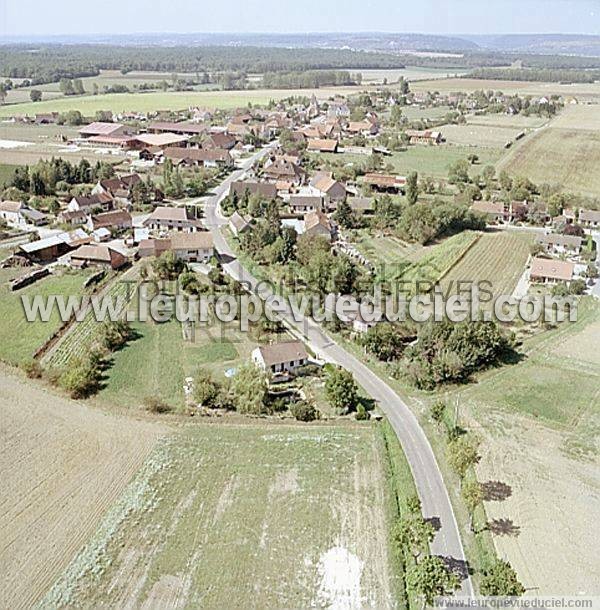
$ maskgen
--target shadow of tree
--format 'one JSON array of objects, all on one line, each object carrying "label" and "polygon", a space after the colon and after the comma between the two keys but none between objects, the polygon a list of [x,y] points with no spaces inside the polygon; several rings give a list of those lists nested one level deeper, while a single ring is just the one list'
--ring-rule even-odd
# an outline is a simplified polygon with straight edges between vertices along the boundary
[{"label": "shadow of tree", "polygon": [[461,580],[465,579],[474,572],[470,567],[467,561],[455,558],[451,556],[439,556],[444,562],[448,570],[458,575]]},{"label": "shadow of tree", "polygon": [[484,501],[503,501],[512,495],[512,488],[507,484],[500,481],[488,481],[481,484],[484,495]]},{"label": "shadow of tree", "polygon": [[440,530],[441,528],[441,521],[439,517],[431,517],[424,520],[429,523],[430,523],[436,532]]},{"label": "shadow of tree", "polygon": [[493,535],[504,536],[517,537],[520,533],[520,526],[514,524],[514,523],[511,519],[504,518],[500,519],[493,519],[487,523],[487,528]]}]

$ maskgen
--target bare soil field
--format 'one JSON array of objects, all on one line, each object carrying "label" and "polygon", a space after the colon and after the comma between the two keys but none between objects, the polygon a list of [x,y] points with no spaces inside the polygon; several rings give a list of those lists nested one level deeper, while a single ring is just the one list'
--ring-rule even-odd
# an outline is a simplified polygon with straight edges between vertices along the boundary
[{"label": "bare soil field", "polygon": [[87,545],[42,602],[45,607],[180,608],[395,608],[388,552],[388,526],[385,509],[386,487],[383,464],[383,438],[374,426],[353,423],[303,426],[272,423],[214,424],[195,422],[159,445]]},{"label": "bare soil field", "polygon": [[3,484],[0,505],[0,607],[14,609],[31,607],[43,597],[73,558],[87,542],[109,509],[136,473],[159,438],[167,430],[161,426],[107,414],[52,394],[40,385],[17,376],[7,368],[0,366],[0,476]]}]

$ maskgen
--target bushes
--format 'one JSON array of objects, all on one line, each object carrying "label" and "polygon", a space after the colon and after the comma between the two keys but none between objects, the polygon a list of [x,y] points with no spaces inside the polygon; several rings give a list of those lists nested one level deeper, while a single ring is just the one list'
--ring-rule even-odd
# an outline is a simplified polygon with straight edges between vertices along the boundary
[{"label": "bushes", "polygon": [[464,322],[455,324],[447,320],[442,322],[429,322],[420,327],[417,343],[406,350],[406,355],[404,372],[410,381],[419,389],[431,390],[445,383],[464,382],[474,372],[484,369],[500,360],[513,349],[514,341],[513,337],[507,334],[494,322]]},{"label": "bushes", "polygon": [[152,413],[157,414],[162,414],[170,412],[172,409],[171,405],[163,401],[159,398],[152,396],[148,396],[144,398],[144,403],[146,410]]},{"label": "bushes", "polygon": [[28,378],[33,379],[38,379],[42,377],[43,370],[40,364],[37,360],[33,359],[21,363],[21,368],[26,374]]},{"label": "bushes", "polygon": [[72,362],[69,367],[62,373],[58,379],[58,383],[62,389],[69,393],[70,397],[75,399],[84,398],[89,396],[96,392],[99,388],[101,377],[100,369],[95,355],[91,355],[87,358],[81,359]]},{"label": "bushes", "polygon": [[304,400],[295,402],[290,406],[290,411],[292,415],[296,420],[304,422],[310,422],[320,418],[320,413],[312,402]]},{"label": "bushes", "polygon": [[335,368],[328,373],[325,385],[325,390],[326,396],[331,405],[341,414],[345,414],[356,410],[359,400],[358,391],[358,387],[351,373],[345,369],[339,368]]}]

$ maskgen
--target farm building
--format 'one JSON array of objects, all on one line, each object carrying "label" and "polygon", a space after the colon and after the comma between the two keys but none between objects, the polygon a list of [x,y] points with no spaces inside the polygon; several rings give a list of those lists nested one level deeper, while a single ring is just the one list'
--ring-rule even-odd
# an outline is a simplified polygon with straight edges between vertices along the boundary
[{"label": "farm building", "polygon": [[473,211],[482,214],[486,217],[487,222],[502,222],[507,220],[508,216],[505,208],[505,204],[501,202],[482,201],[474,201],[470,208]]},{"label": "farm building", "polygon": [[401,176],[397,176],[385,174],[373,173],[366,173],[363,179],[364,183],[369,186],[378,191],[387,192],[399,192],[404,190],[406,183],[406,178]]},{"label": "farm building", "polygon": [[410,144],[416,144],[437,145],[442,142],[442,133],[438,131],[426,130],[422,131],[414,130],[407,130],[406,134],[409,138]]},{"label": "farm building", "polygon": [[118,123],[100,122],[92,122],[92,123],[82,127],[79,129],[79,133],[82,138],[88,138],[97,136],[117,138],[130,135],[130,130],[124,125]]},{"label": "farm building", "polygon": [[252,353],[252,359],[255,364],[264,370],[274,373],[280,373],[293,372],[308,363],[308,356],[304,344],[299,341],[291,341],[287,342],[282,342],[256,348]]},{"label": "farm building", "polygon": [[312,212],[323,209],[323,199],[322,195],[300,194],[290,195],[289,202],[290,212],[298,214],[304,214],[308,212]]},{"label": "farm building", "polygon": [[105,245],[82,245],[70,254],[71,265],[79,268],[91,266],[107,267],[115,270],[124,266],[127,262],[126,257],[115,249]]},{"label": "farm building", "polygon": [[333,139],[312,139],[308,141],[307,150],[311,152],[336,153],[338,149],[338,141]]},{"label": "farm building", "polygon": [[311,192],[319,194],[322,198],[325,205],[333,209],[338,205],[336,204],[346,199],[347,191],[344,184],[334,179],[331,172],[321,171],[316,173],[310,182],[310,186]]},{"label": "farm building", "polygon": [[96,215],[92,215],[88,220],[88,228],[94,231],[101,228],[105,228],[111,230],[124,230],[132,228],[132,218],[129,212],[125,210],[116,210]]},{"label": "farm building", "polygon": [[46,263],[52,261],[65,254],[72,248],[62,236],[52,236],[47,238],[20,245],[19,251],[28,259],[34,262]]},{"label": "farm building", "polygon": [[163,152],[164,158],[171,159],[176,164],[181,164],[187,166],[218,167],[233,167],[233,160],[228,150],[215,148],[203,149],[194,148],[166,147]]}]

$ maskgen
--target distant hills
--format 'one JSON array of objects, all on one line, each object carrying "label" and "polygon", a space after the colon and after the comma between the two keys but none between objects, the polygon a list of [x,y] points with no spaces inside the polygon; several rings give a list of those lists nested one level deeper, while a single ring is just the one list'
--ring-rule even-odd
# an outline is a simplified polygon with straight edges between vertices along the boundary
[{"label": "distant hills", "polygon": [[210,46],[214,45],[307,48],[346,48],[368,51],[379,51],[395,53],[413,52],[460,53],[486,52],[589,56],[600,57],[600,35],[556,34],[512,34],[482,35],[464,34],[451,36],[407,33],[351,33],[271,34],[235,34],[203,33],[186,34],[166,33],[124,35],[112,34],[83,36],[7,37],[2,38],[2,44],[29,43],[53,43],[66,44],[89,43],[131,46]]}]

